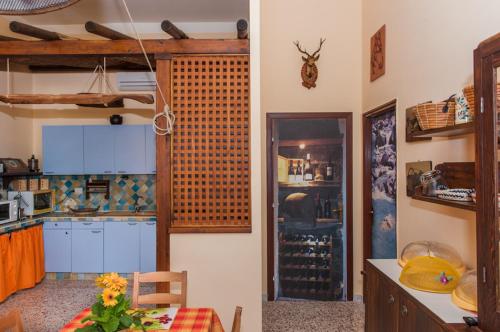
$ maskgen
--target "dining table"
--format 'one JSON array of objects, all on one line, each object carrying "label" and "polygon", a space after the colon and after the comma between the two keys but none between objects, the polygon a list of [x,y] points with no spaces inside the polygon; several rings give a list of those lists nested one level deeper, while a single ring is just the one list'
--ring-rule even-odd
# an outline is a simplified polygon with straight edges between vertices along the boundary
[{"label": "dining table", "polygon": [[[221,322],[216,312],[211,308],[162,308],[150,309],[142,308],[140,309],[132,309],[129,313],[135,313],[140,312],[142,315],[141,321],[145,331],[161,332],[224,332]],[[87,308],[82,311],[60,330],[60,332],[73,332],[77,330],[93,323],[88,321],[84,323],[80,322],[91,314],[91,309]],[[126,331],[142,331],[142,328],[133,326]]]}]

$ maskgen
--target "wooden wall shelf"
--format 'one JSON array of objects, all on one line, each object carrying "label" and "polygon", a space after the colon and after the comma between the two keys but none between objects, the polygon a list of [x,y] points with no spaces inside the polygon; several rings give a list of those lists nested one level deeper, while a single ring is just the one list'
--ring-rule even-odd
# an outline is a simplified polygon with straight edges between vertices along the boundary
[{"label": "wooden wall shelf", "polygon": [[421,138],[444,137],[451,137],[474,133],[474,122],[470,122],[468,123],[455,125],[442,128],[432,129],[422,131],[414,132],[408,136],[412,138]]},{"label": "wooden wall shelf", "polygon": [[339,187],[343,184],[342,183],[338,181],[309,181],[311,182],[290,183],[279,182],[279,186],[281,188],[318,188]]},{"label": "wooden wall shelf", "polygon": [[476,204],[472,202],[468,202],[454,201],[441,199],[436,197],[432,197],[420,195],[416,195],[412,197],[412,198],[416,200],[423,201],[431,203],[443,205],[457,208],[466,210],[475,211],[476,209]]}]

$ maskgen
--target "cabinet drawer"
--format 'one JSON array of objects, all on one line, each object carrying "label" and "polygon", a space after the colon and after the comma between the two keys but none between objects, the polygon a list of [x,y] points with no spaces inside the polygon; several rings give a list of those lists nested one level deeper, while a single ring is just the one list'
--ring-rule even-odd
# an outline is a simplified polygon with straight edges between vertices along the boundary
[{"label": "cabinet drawer", "polygon": [[45,230],[54,229],[71,229],[72,223],[68,221],[61,222],[55,221],[57,222],[52,222],[52,221],[50,222],[45,222],[43,226],[43,227]]},{"label": "cabinet drawer", "polygon": [[76,222],[72,222],[72,229],[103,229],[103,222],[89,221],[80,221]]}]

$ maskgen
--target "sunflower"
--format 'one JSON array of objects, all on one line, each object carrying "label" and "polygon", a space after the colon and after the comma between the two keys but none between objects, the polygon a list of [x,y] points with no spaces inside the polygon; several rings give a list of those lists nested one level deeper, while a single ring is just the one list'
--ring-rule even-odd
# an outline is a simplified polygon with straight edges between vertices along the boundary
[{"label": "sunflower", "polygon": [[119,301],[115,298],[119,295],[119,292],[109,288],[105,288],[102,293],[102,297],[103,303],[105,307],[110,307],[115,306],[118,302]]},{"label": "sunflower", "polygon": [[113,272],[114,273],[104,274],[102,275],[96,279],[96,285],[101,288],[109,288],[113,290],[122,294],[125,294],[127,289],[127,280],[124,278],[119,276],[117,273]]}]

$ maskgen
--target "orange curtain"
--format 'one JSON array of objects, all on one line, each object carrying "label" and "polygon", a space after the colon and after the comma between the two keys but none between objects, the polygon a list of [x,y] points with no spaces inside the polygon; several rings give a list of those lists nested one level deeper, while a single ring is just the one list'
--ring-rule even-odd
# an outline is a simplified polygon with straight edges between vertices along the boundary
[{"label": "orange curtain", "polygon": [[33,287],[42,280],[45,274],[44,265],[43,234],[43,230],[41,225],[7,234],[0,235],[0,303],[15,291]]}]

